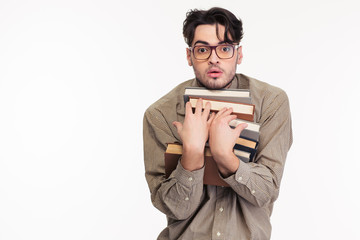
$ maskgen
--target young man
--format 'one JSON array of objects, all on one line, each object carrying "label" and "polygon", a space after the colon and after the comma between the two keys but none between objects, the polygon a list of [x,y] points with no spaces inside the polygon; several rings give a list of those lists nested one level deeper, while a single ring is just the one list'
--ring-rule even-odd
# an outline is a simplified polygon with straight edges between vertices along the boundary
[{"label": "young man", "polygon": [[[292,143],[291,119],[288,98],[283,90],[241,74],[236,74],[236,66],[242,62],[242,48],[239,44],[242,37],[242,22],[229,11],[219,8],[213,8],[207,11],[190,10],[184,23],[183,34],[188,45],[187,60],[194,70],[195,78],[179,85],[147,109],[144,116],[144,152],[146,177],[150,190],[153,205],[167,215],[168,225],[160,234],[158,239],[207,239],[257,239],[261,240],[270,239],[271,231],[270,217],[274,202],[277,198],[287,153]],[[259,144],[254,161],[249,163],[240,162],[232,150],[236,140],[247,124],[242,124],[232,130],[228,122],[236,118],[231,109],[223,109],[216,114],[210,114],[210,104],[203,109],[199,100],[193,113],[190,103],[184,104],[183,96],[185,87],[199,86],[211,89],[232,88],[249,89],[255,106],[255,122],[261,124]],[[207,139],[221,178],[231,186],[222,187],[203,184],[204,164],[204,149]],[[164,153],[168,143],[179,142],[183,144],[183,154],[174,172],[166,180],[164,170]]]}]

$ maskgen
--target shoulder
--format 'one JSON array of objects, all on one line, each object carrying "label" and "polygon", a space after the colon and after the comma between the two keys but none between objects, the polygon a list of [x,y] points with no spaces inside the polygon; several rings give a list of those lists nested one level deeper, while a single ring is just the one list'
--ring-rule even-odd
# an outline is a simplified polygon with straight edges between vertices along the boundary
[{"label": "shoulder", "polygon": [[177,86],[168,93],[163,96],[147,108],[144,114],[143,123],[144,129],[151,129],[150,132],[159,139],[163,139],[162,143],[180,141],[180,137],[178,136],[176,128],[172,125],[173,121],[180,121],[179,117],[183,117],[185,110],[183,96],[186,87],[193,86],[195,80],[189,80],[182,83]]},{"label": "shoulder", "polygon": [[240,80],[247,83],[250,91],[253,104],[255,104],[255,110],[257,117],[258,115],[257,121],[261,121],[260,119],[264,118],[266,115],[273,114],[281,107],[284,106],[289,109],[289,100],[287,95],[285,91],[280,88],[254,78],[241,74],[239,74]]},{"label": "shoulder", "polygon": [[277,96],[279,96],[287,98],[286,92],[280,88],[254,78],[241,74],[239,74],[239,76],[244,82],[244,80],[248,82],[249,87],[251,94],[255,97],[264,97],[269,98]]},{"label": "shoulder", "polygon": [[249,87],[250,92],[253,100],[260,102],[260,101],[264,103],[267,102],[271,102],[276,99],[279,101],[288,101],[288,98],[286,92],[282,89],[278,87],[251,77],[242,74],[238,74],[241,80],[239,81],[246,81]]},{"label": "shoulder", "polygon": [[150,105],[146,110],[145,112],[145,116],[156,115],[162,115],[165,117],[170,116],[177,113],[177,112],[182,110],[180,109],[185,106],[184,105],[183,95],[186,87],[192,86],[194,83],[194,79],[191,79],[180,84],[175,87],[169,92]]}]

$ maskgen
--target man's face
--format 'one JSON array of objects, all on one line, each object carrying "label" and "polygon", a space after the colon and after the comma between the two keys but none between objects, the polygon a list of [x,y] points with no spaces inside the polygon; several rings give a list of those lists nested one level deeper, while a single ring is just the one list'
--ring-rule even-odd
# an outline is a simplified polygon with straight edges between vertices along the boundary
[{"label": "man's face", "polygon": [[[236,65],[241,63],[242,57],[242,51],[241,47],[236,49],[233,57],[229,59],[220,59],[215,52],[215,49],[213,49],[211,55],[208,59],[204,60],[199,60],[194,58],[193,53],[187,48],[187,58],[189,66],[193,66],[194,71],[196,79],[203,85],[207,88],[212,89],[228,88],[231,85],[229,84],[235,75],[236,69]],[[206,45],[215,46],[224,43],[223,40],[218,38],[216,32],[216,24],[212,25],[200,25],[195,29],[194,40],[193,38],[192,48],[199,45]],[[218,25],[219,36],[223,39],[225,27],[221,25]]]}]

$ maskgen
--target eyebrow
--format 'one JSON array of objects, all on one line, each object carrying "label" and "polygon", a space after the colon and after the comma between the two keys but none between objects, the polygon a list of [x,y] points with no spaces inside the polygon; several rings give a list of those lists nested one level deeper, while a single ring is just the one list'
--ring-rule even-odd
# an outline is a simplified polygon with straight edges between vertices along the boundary
[{"label": "eyebrow", "polygon": [[[205,41],[199,40],[195,42],[194,45],[195,47],[196,44],[200,44],[209,45],[209,43]],[[220,41],[220,42],[217,43],[219,44],[223,44],[228,42],[223,41]]]}]

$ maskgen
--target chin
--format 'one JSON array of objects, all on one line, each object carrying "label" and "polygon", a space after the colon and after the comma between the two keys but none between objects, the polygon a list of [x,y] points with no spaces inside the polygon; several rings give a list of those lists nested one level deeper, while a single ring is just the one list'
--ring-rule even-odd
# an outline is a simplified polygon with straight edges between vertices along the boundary
[{"label": "chin", "polygon": [[231,80],[229,81],[220,80],[216,78],[212,78],[214,79],[210,79],[204,82],[204,81],[198,79],[198,82],[200,82],[200,84],[209,89],[215,90],[217,89],[221,89],[227,87],[231,82]]}]

